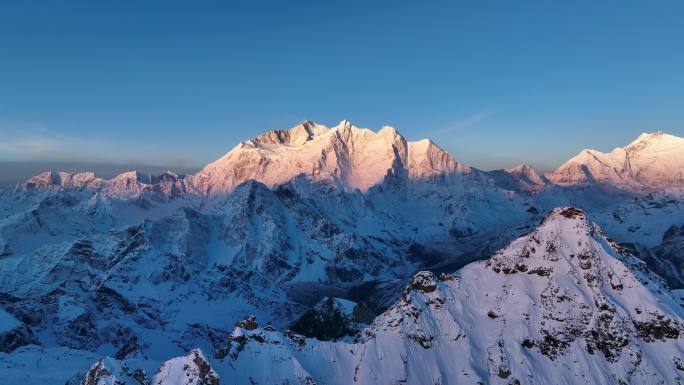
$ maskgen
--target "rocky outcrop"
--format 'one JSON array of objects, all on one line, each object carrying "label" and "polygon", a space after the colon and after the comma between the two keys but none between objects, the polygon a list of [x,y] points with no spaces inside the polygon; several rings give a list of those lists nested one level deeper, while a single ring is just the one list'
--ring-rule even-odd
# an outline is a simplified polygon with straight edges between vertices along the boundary
[{"label": "rocky outcrop", "polygon": [[291,324],[289,328],[292,332],[297,333],[310,338],[314,338],[322,341],[335,340],[347,336],[355,335],[359,332],[359,321],[355,316],[355,309],[357,305],[353,302],[337,298],[328,297],[323,299],[315,306],[307,311],[298,319]]},{"label": "rocky outcrop", "polygon": [[33,344],[37,345],[40,344],[37,338],[28,325],[22,323],[18,326],[6,331],[0,332],[0,352],[9,353],[20,347]]}]

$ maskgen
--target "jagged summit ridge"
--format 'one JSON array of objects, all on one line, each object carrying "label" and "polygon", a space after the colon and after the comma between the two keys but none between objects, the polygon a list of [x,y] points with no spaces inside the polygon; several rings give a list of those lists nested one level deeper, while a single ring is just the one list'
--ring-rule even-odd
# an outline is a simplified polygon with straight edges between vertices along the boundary
[{"label": "jagged summit ridge", "polygon": [[46,172],[30,179],[21,186],[55,191],[60,188],[95,190],[114,185],[106,191],[117,197],[138,197],[141,191],[154,190],[150,185],[167,183],[174,178],[174,191],[210,196],[230,193],[239,185],[248,180],[255,180],[273,188],[302,176],[311,182],[323,182],[330,183],[348,191],[358,190],[365,191],[384,182],[387,176],[403,178],[407,181],[427,181],[453,178],[476,171],[485,178],[490,178],[494,184],[506,190],[534,192],[553,186],[573,187],[599,183],[636,192],[684,186],[684,139],[663,132],[643,133],[630,144],[607,153],[594,150],[583,150],[554,171],[540,175],[528,164],[501,170],[482,172],[455,161],[453,157],[429,139],[408,142],[394,127],[385,126],[376,132],[369,129],[357,127],[345,119],[332,128],[308,120],[287,130],[273,130],[240,143],[222,157],[207,165],[195,175],[181,176],[168,172],[158,178],[133,172],[124,173],[108,181],[97,177],[92,173],[66,173]]},{"label": "jagged summit ridge", "polygon": [[323,181],[334,183],[347,190],[366,190],[381,183],[388,174],[398,175],[406,173],[411,180],[422,180],[437,176],[469,171],[468,167],[459,164],[446,152],[429,140],[409,142],[393,127],[385,126],[377,132],[364,128],[359,128],[345,120],[331,128],[307,121],[288,130],[271,131],[252,140],[241,143],[224,156],[208,165],[191,179],[197,191],[210,194],[230,192],[238,185],[249,179],[254,179],[271,187],[285,183],[302,174],[313,182]]},{"label": "jagged summit ridge", "polygon": [[103,179],[96,177],[94,173],[90,172],[74,173],[47,171],[30,178],[22,185],[22,187],[27,188],[54,189],[61,187],[73,189],[80,189],[89,188],[94,189],[102,186],[106,182]]}]

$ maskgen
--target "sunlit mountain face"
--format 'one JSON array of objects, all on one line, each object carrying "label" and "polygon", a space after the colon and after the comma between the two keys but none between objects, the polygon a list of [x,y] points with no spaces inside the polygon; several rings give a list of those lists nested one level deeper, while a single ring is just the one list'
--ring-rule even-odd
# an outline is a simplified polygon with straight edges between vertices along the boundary
[{"label": "sunlit mountain face", "polygon": [[126,172],[105,179],[96,172],[44,172],[0,191],[0,372],[11,384],[396,384],[590,384],[675,384],[684,380],[683,312],[684,278],[684,139],[661,132],[642,134],[634,142],[607,153],[585,149],[554,171],[540,174],[527,164],[505,170],[485,171],[463,164],[431,140],[408,141],[392,126],[373,131],[345,121],[331,127],[307,121],[288,130],[271,131],[243,142],[197,172]]}]

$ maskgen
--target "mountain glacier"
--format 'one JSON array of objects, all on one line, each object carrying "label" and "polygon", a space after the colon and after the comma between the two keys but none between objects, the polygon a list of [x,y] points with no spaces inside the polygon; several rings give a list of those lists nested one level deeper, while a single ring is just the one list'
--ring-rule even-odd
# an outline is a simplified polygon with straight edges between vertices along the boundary
[{"label": "mountain glacier", "polygon": [[[581,383],[676,383],[682,374],[681,307],[671,289],[682,289],[682,255],[684,140],[664,133],[642,134],[634,143],[606,154],[586,149],[555,171],[541,175],[529,166],[487,172],[461,164],[430,140],[408,141],[390,126],[375,132],[344,121],[332,128],[307,121],[291,129],[271,131],[241,144],[194,175],[125,173],[107,181],[90,173],[46,172],[0,192],[0,327],[0,371],[14,383],[136,383],[177,384],[180,376],[194,383],[394,383]],[[49,362],[49,369],[36,370],[41,362]],[[270,361],[281,362],[265,373]],[[315,319],[315,328],[300,328]]]}]

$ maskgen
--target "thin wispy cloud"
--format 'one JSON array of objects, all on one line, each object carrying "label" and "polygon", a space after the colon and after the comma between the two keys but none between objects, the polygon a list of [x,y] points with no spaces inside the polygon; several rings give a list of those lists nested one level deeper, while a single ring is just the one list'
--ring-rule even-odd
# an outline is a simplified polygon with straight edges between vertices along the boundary
[{"label": "thin wispy cloud", "polygon": [[192,168],[196,166],[194,161],[188,157],[178,156],[169,156],[158,149],[152,150],[139,143],[129,143],[98,137],[81,137],[66,135],[44,127],[36,125],[19,129],[14,128],[0,127],[0,161],[40,161],[104,163],[164,165],[169,167],[186,168]]},{"label": "thin wispy cloud", "polygon": [[[159,154],[147,151],[134,143],[124,143],[98,138],[84,138],[65,135],[40,126],[33,126],[20,129],[10,129],[0,126],[0,186],[20,182],[34,175],[48,170],[73,172],[94,171],[98,176],[109,178],[122,172],[136,170],[147,173],[158,174],[169,169],[182,174],[195,172],[198,168],[190,158],[165,158]],[[140,158],[141,153],[146,156]]]},{"label": "thin wispy cloud", "polygon": [[469,128],[476,125],[486,118],[490,114],[483,112],[466,117],[455,122],[449,125],[444,128],[433,131],[429,133],[432,136],[438,136],[444,134]]},{"label": "thin wispy cloud", "polygon": [[14,129],[0,128],[0,135],[3,139],[0,143],[0,159],[5,160],[56,160],[67,161],[96,160],[106,153],[111,153],[112,145],[102,140],[79,138],[61,134],[43,127],[29,127],[31,128]]}]

